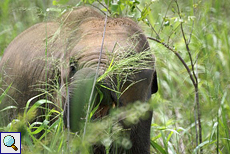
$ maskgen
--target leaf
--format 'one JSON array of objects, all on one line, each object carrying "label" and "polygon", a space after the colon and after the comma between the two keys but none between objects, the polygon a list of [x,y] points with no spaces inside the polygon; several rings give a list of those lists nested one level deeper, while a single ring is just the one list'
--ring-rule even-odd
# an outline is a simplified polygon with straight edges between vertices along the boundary
[{"label": "leaf", "polygon": [[165,26],[169,26],[170,25],[170,21],[166,21],[162,24]]},{"label": "leaf", "polygon": [[155,142],[151,140],[150,143],[153,148],[158,151],[162,154],[167,154],[167,152],[159,145]]},{"label": "leaf", "polygon": [[168,17],[164,17],[163,20],[164,20],[163,25],[165,26],[169,26],[170,24],[170,19]]},{"label": "leaf", "polygon": [[53,0],[53,5],[58,5],[59,4],[63,5],[69,2],[69,0],[57,0],[59,1]]},{"label": "leaf", "polygon": [[172,136],[174,132],[172,131],[171,131],[167,138],[167,144],[171,138],[171,136]]},{"label": "leaf", "polygon": [[136,0],[134,1],[126,1],[126,4],[129,5],[131,12],[134,12],[134,10],[136,7],[136,6],[140,4],[140,2]]},{"label": "leaf", "polygon": [[194,149],[193,154],[196,154],[200,148],[208,144],[209,144],[213,143],[208,140],[206,141],[205,141],[200,144]]},{"label": "leaf", "polygon": [[7,107],[1,110],[0,111],[1,112],[6,111],[4,110],[15,109],[18,107],[14,106],[7,106]]},{"label": "leaf", "polygon": [[0,105],[2,100],[3,99],[9,90],[12,84],[12,82],[2,94],[1,93],[0,100]]},{"label": "leaf", "polygon": [[141,13],[141,17],[137,20],[139,21],[143,21],[146,22],[144,21],[151,12],[151,9],[149,7],[145,7],[142,11]]},{"label": "leaf", "polygon": [[168,141],[167,143],[166,138],[164,133],[161,129],[160,133],[161,132],[162,137],[165,149],[168,149]]},{"label": "leaf", "polygon": [[109,6],[111,2],[111,0],[104,0],[105,4]]},{"label": "leaf", "polygon": [[217,122],[215,122],[212,128],[212,130],[209,141],[211,142],[212,139],[214,134],[217,129],[219,123]]},{"label": "leaf", "polygon": [[114,12],[118,13],[119,11],[119,5],[116,3],[112,3],[110,8],[112,12]]},{"label": "leaf", "polygon": [[53,104],[54,106],[56,105],[52,102],[48,100],[43,99],[39,100],[30,107],[29,106],[32,100],[37,97],[37,96],[31,99],[27,102],[26,107],[24,111],[24,115],[23,115],[25,119],[27,119],[29,121],[33,119],[36,115],[36,110],[40,108],[41,108],[42,105],[47,103],[49,104]]},{"label": "leaf", "polygon": [[[39,127],[32,132],[30,133],[33,135],[40,133],[43,129],[44,131],[44,125],[40,125]],[[34,130],[34,127],[33,128]]]}]

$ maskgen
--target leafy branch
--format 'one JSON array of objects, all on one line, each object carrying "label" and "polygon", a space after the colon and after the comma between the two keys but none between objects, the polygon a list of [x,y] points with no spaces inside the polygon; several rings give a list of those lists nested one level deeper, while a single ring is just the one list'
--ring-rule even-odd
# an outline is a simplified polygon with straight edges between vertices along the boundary
[{"label": "leafy branch", "polygon": [[[183,24],[184,24],[181,14],[181,11],[177,0],[174,0],[177,9],[177,13],[181,22],[180,23],[180,30],[185,44],[186,50],[189,56],[189,58],[191,65],[191,70],[189,67],[186,63],[184,59],[180,56],[179,52],[177,51],[172,47],[160,40],[152,37],[148,37],[148,39],[152,40],[158,43],[159,43],[165,47],[169,50],[173,52],[181,62],[186,69],[188,73],[194,87],[195,91],[195,112],[197,109],[197,113],[193,114],[195,115],[196,133],[199,129],[199,133],[197,133],[196,134],[196,146],[198,146],[198,142],[200,145],[202,142],[202,132],[201,119],[201,115],[199,97],[198,78],[195,68],[195,63],[194,63],[189,45],[190,45],[193,30],[194,22],[193,20],[192,29],[189,35],[189,39],[186,38],[186,34],[185,33]],[[200,149],[200,153],[203,153],[202,146]],[[158,39],[159,38],[159,34],[157,34]],[[198,119],[198,127],[197,124],[196,120],[197,121]],[[171,4],[172,3],[168,4],[171,5]],[[197,118],[196,117],[197,115]]]}]

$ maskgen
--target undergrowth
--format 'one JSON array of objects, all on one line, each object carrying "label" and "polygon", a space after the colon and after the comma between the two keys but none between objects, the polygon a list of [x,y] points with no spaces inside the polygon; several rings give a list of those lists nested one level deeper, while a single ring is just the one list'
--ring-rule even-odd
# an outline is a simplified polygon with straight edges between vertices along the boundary
[{"label": "undergrowth", "polygon": [[[154,111],[151,130],[151,152],[164,154],[191,153],[199,153],[199,149],[203,147],[203,153],[230,153],[230,147],[229,121],[230,113],[229,105],[230,99],[229,93],[230,89],[230,82],[229,78],[230,74],[230,44],[229,33],[230,27],[228,23],[229,19],[229,0],[218,1],[214,0],[194,1],[179,1],[179,4],[182,9],[182,14],[188,23],[186,29],[186,34],[190,34],[192,28],[192,31],[190,47],[193,52],[191,56],[195,59],[196,64],[196,71],[198,75],[201,110],[202,115],[201,117],[203,141],[200,145],[196,145],[196,133],[194,115],[194,90],[188,75],[185,69],[177,58],[163,46],[157,43],[151,42],[150,44],[157,59],[156,65],[158,74],[159,90],[157,94],[153,95],[149,102],[149,106],[143,106],[138,102],[131,107],[123,108],[116,110],[100,121],[89,123],[87,133],[84,141],[81,136],[81,132],[68,134],[67,130],[63,129],[64,125],[63,118],[63,110],[49,109],[44,121],[39,123],[28,123],[28,113],[32,119],[33,117],[32,111],[40,108],[42,104],[51,103],[46,100],[41,100],[34,105],[34,108],[26,108],[24,114],[20,116],[5,127],[0,128],[1,131],[18,131],[22,132],[22,143],[23,153],[62,153],[68,151],[81,151],[84,153],[91,151],[90,146],[96,142],[100,142],[107,147],[115,140],[125,146],[130,147],[129,142],[126,137],[122,135],[123,130],[119,124],[119,116],[124,112],[135,117],[136,114],[142,117],[148,107]],[[143,21],[142,25],[145,31],[149,36],[153,36],[154,34],[148,24],[154,27],[161,36],[161,41],[173,45],[174,49],[178,50],[190,68],[191,67],[181,34],[176,31],[180,22],[178,18],[175,18],[175,6],[169,7],[170,2],[165,0],[161,1],[151,1],[145,0],[123,6],[115,3],[109,7],[115,10],[119,10],[115,14],[122,12],[120,8],[125,8],[125,15],[132,17],[138,21]],[[44,21],[47,14],[45,13],[47,8],[53,8],[54,12],[57,12],[56,6],[38,1],[31,2],[23,0],[19,0],[14,3],[9,0],[0,2],[1,13],[0,18],[0,49],[2,53],[11,40],[22,31],[37,22]],[[141,12],[137,12],[127,11],[129,6],[138,6]],[[61,9],[76,5],[77,2],[67,1],[69,5],[61,4]],[[56,117],[56,121],[50,124],[50,113],[55,113]],[[45,136],[35,137],[41,130],[45,130]],[[116,68],[111,66],[107,73]],[[100,132],[98,137],[95,137],[95,132]],[[148,14],[149,24],[145,19]],[[110,134],[112,128],[115,134]],[[144,111],[139,111],[142,107]],[[11,106],[6,109],[15,107]],[[195,21],[193,26],[192,21]],[[193,10],[194,6],[196,11]]]}]

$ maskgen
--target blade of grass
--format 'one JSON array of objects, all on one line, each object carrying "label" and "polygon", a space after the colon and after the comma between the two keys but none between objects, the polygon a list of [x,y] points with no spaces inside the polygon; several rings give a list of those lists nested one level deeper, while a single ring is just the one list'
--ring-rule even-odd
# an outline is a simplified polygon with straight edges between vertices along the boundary
[{"label": "blade of grass", "polygon": [[162,146],[151,140],[151,142],[150,142],[152,147],[157,151],[161,153],[162,154],[167,154],[167,153],[162,147]]}]

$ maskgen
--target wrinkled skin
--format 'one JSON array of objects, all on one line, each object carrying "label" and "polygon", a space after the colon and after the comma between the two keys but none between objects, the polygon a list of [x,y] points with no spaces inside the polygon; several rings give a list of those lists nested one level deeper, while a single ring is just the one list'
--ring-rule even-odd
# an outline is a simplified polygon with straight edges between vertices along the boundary
[{"label": "wrinkled skin", "polygon": [[[59,22],[49,22],[36,24],[25,31],[15,38],[6,49],[0,63],[0,68],[2,80],[2,92],[11,84],[10,88],[0,107],[0,110],[7,106],[13,105],[18,107],[18,109],[7,110],[1,117],[2,124],[5,125],[23,111],[27,101],[33,97],[42,93],[40,89],[46,89],[53,95],[43,95],[32,100],[31,105],[37,100],[42,98],[49,99],[53,101],[64,108],[64,103],[67,97],[70,96],[68,100],[72,103],[72,95],[65,95],[68,87],[70,91],[78,87],[74,84],[70,84],[77,78],[80,71],[85,68],[91,68],[88,70],[95,70],[98,62],[99,55],[101,48],[102,36],[104,28],[104,16],[91,8],[86,7],[82,7],[73,11],[65,13]],[[131,47],[137,52],[141,52],[149,49],[149,45],[146,38],[137,24],[127,18],[108,18],[105,36],[105,40],[99,72],[99,76],[105,71],[111,62],[106,53],[116,51],[114,47],[117,42],[121,48],[128,49]],[[128,104],[139,100],[145,102],[150,98],[153,93],[157,92],[157,81],[154,63],[154,56],[149,64],[153,69],[145,69],[141,70],[132,77],[133,81],[143,80],[131,86],[119,99],[119,105],[124,106]],[[141,120],[136,124],[131,126],[130,138],[133,146],[128,152],[134,154],[144,154],[150,152],[150,129],[152,113],[153,112],[149,111],[149,119]],[[115,92],[107,91],[105,93],[109,98],[106,103],[102,103],[101,108],[111,105],[113,101],[117,100]],[[59,91],[62,93],[62,97],[58,97],[57,93],[49,87],[60,85]],[[103,148],[96,148],[94,153],[103,153]],[[130,42],[126,42],[133,34],[138,36]],[[131,84],[130,82],[125,82],[123,90]],[[47,82],[50,84],[47,86],[42,84]],[[137,45],[132,47],[133,43]]]}]

